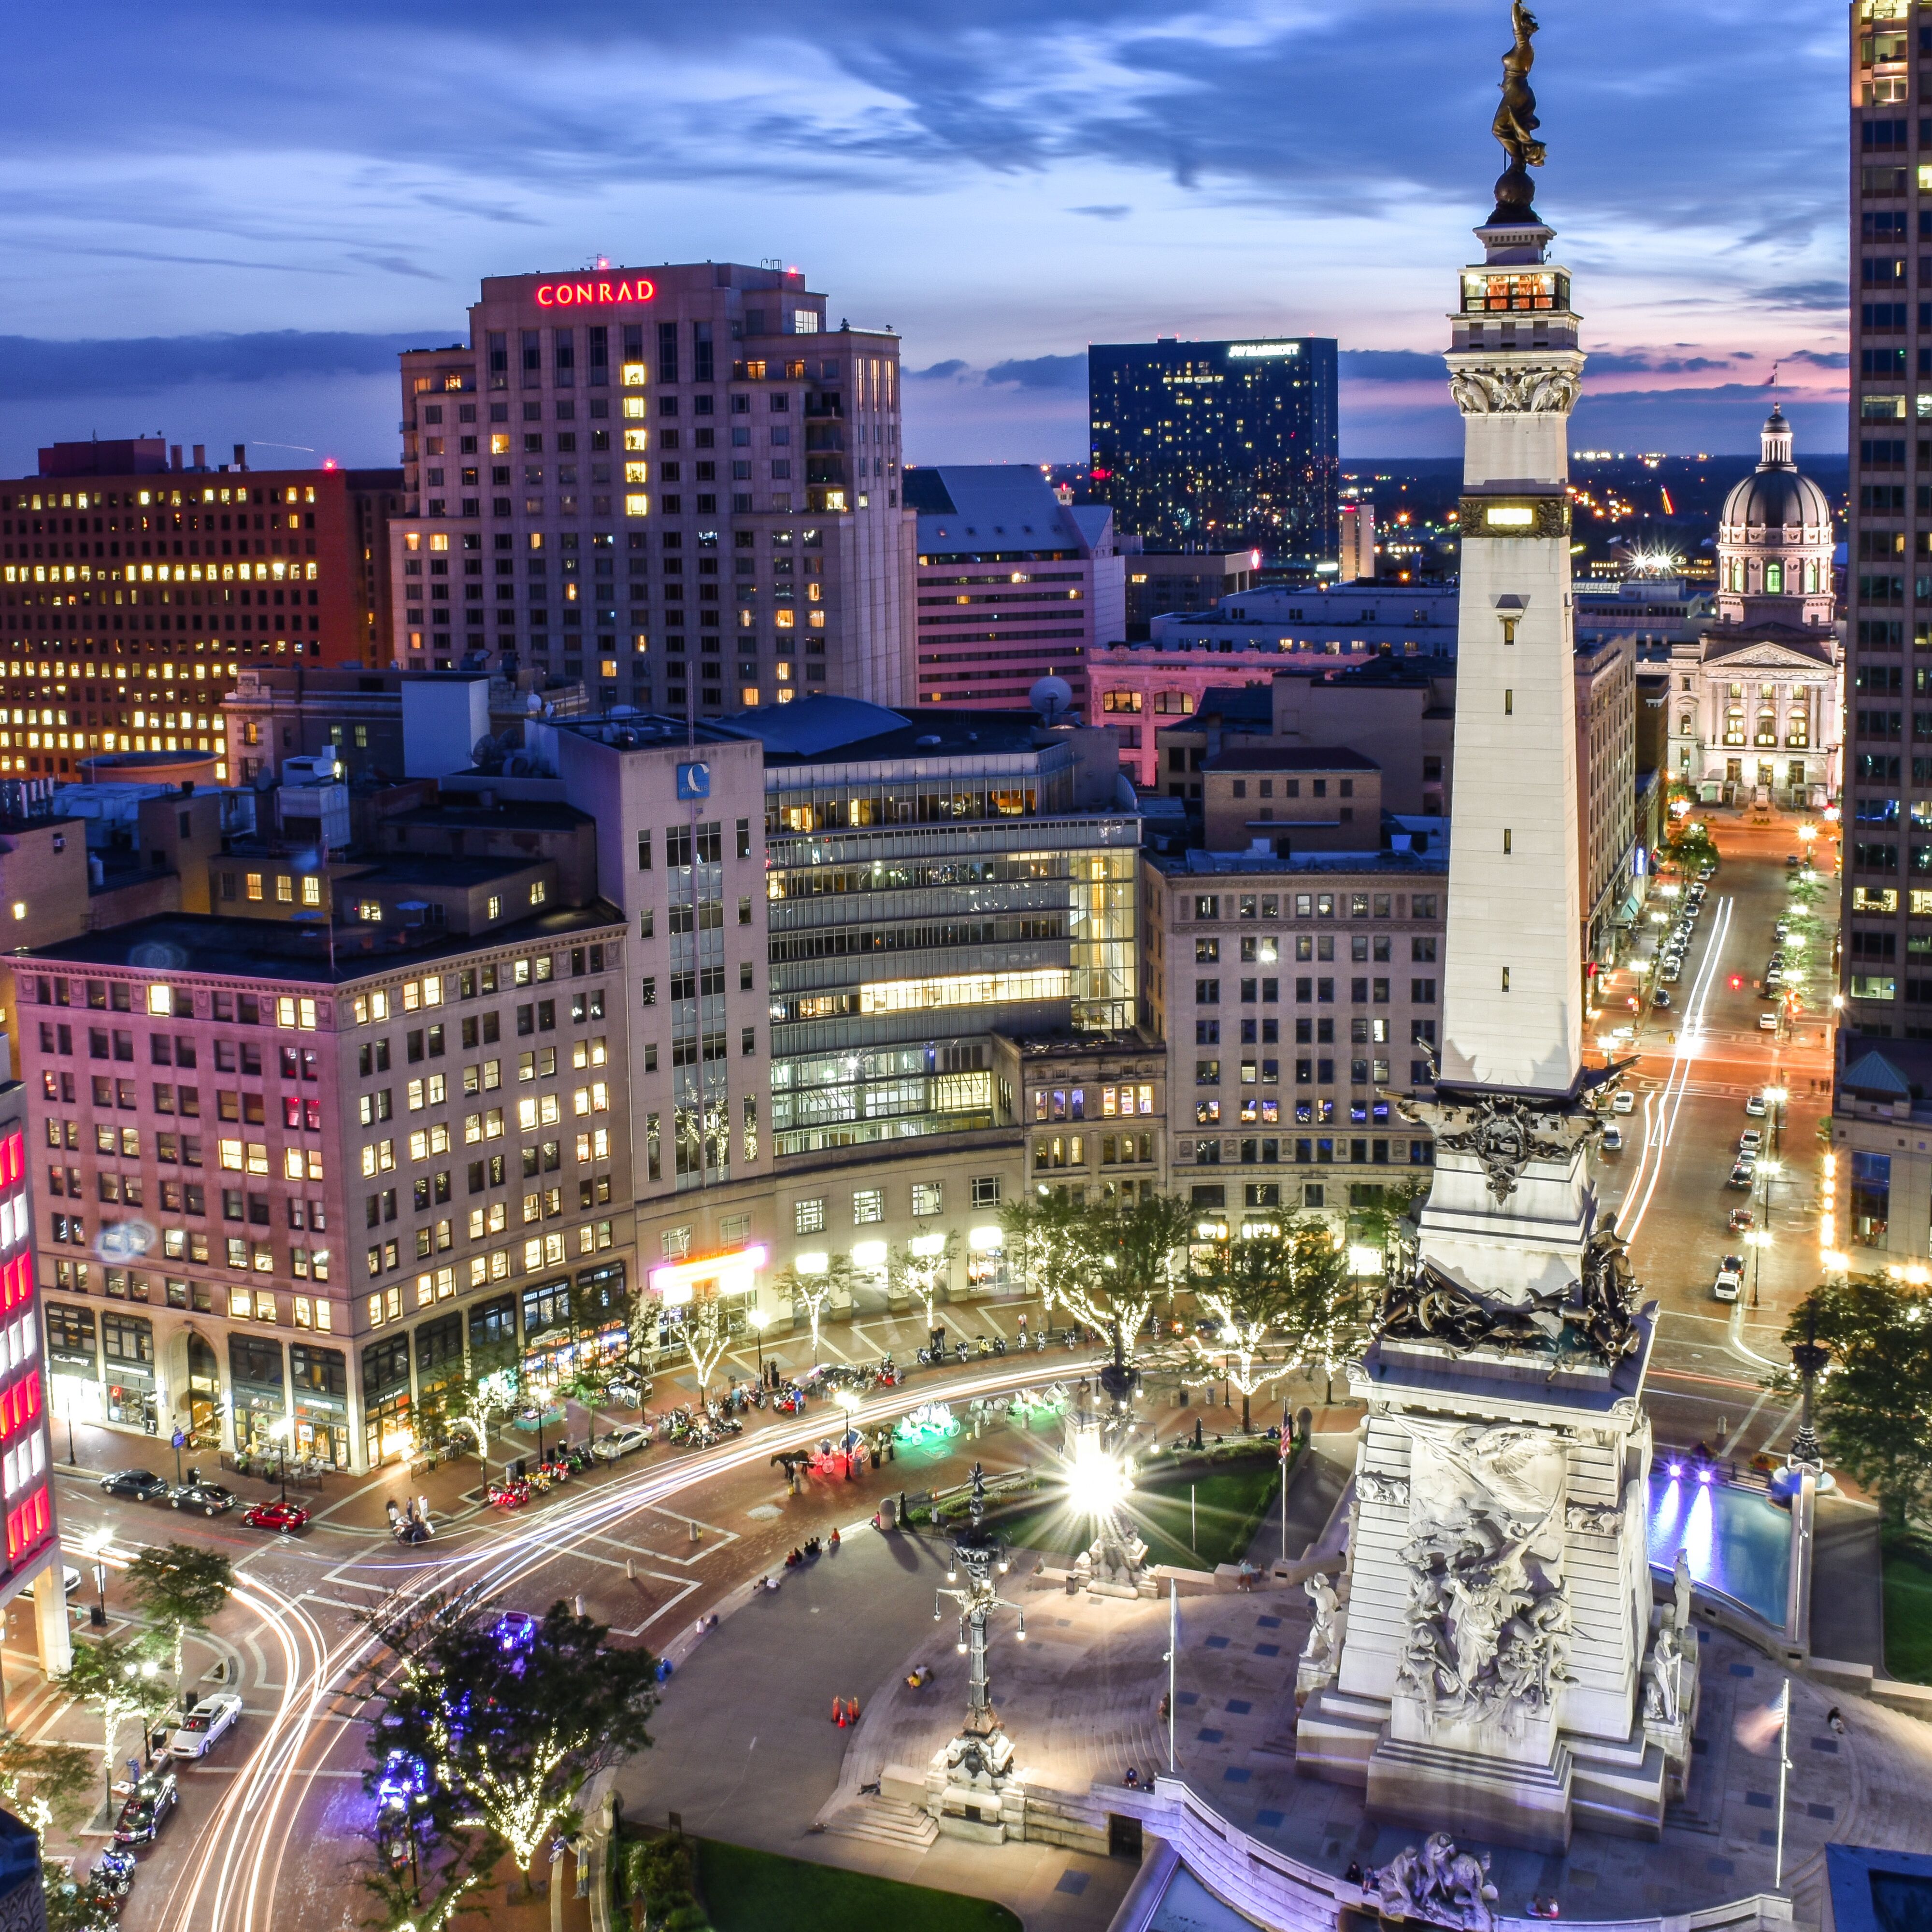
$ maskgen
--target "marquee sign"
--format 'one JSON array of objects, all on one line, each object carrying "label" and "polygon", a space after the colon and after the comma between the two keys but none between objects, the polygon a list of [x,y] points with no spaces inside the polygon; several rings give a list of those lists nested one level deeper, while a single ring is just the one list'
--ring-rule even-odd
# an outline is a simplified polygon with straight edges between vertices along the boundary
[{"label": "marquee sign", "polygon": [[614,283],[606,280],[552,282],[540,284],[535,292],[537,304],[542,308],[603,307],[652,302],[657,292],[654,284],[641,277],[634,281],[626,279]]}]

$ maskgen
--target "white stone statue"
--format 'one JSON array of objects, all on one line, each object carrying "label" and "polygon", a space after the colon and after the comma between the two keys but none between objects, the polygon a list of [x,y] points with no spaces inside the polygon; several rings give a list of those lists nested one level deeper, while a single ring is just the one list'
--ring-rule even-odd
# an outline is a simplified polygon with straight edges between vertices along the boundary
[{"label": "white stone statue", "polygon": [[1675,1624],[1668,1618],[1663,1619],[1644,1667],[1643,1714],[1646,1721],[1663,1727],[1674,1727],[1681,1720],[1681,1664],[1683,1658]]},{"label": "white stone statue", "polygon": [[1687,1552],[1681,1546],[1673,1568],[1672,1617],[1680,1636],[1687,1636],[1691,1628],[1693,1582]]},{"label": "white stone statue", "polygon": [[1303,1587],[1312,1603],[1312,1622],[1300,1657],[1303,1663],[1315,1664],[1327,1661],[1333,1652],[1338,1596],[1333,1584],[1326,1575],[1318,1571],[1305,1580]]},{"label": "white stone statue", "polygon": [[1494,1932],[1497,1888],[1489,1878],[1489,1857],[1459,1852],[1447,1833],[1432,1834],[1422,1849],[1407,1846],[1387,1865],[1370,1871],[1363,1882],[1363,1902],[1375,1905],[1383,1918],[1397,1922],[1414,1918],[1471,1932]]}]

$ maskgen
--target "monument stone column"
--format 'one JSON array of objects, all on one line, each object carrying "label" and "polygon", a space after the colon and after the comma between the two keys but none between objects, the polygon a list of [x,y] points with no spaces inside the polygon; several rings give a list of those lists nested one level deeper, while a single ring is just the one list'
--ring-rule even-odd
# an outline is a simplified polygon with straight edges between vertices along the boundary
[{"label": "monument stone column", "polygon": [[1663,1675],[1681,1692],[1681,1644],[1645,1676],[1654,1618],[1644,1532],[1650,1434],[1640,1400],[1655,1307],[1642,1306],[1622,1240],[1598,1210],[1588,1156],[1600,1127],[1591,1090],[1615,1076],[1585,1070],[1567,429],[1583,366],[1567,270],[1548,260],[1554,232],[1536,214],[1528,170],[1544,159],[1528,79],[1537,22],[1518,1],[1495,130],[1508,158],[1477,261],[1461,273],[1447,367],[1465,428],[1455,778],[1442,1040],[1434,1089],[1397,1105],[1435,1130],[1437,1159],[1413,1271],[1389,1282],[1372,1343],[1351,1383],[1369,1406],[1358,1461],[1339,1662],[1305,1704],[1297,1733],[1300,1771],[1364,1786],[1371,1816],[1501,1844],[1560,1850],[1577,1821],[1621,1833],[1657,1836],[1684,1732],[1645,1712],[1644,1685]]}]

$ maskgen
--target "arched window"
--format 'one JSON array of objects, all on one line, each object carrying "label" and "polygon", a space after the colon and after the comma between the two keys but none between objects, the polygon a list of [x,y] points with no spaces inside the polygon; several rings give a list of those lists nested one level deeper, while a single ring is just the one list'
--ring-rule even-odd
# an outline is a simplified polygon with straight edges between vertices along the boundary
[{"label": "arched window", "polygon": [[1765,565],[1765,590],[1767,594],[1780,594],[1784,586],[1784,566],[1781,560],[1768,560]]}]

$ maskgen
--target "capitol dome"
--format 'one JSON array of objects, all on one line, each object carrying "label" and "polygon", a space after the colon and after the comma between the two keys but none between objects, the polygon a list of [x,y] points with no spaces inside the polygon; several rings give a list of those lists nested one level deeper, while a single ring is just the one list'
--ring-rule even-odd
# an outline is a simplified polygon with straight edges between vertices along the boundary
[{"label": "capitol dome", "polygon": [[1831,506],[1823,490],[1795,466],[1792,427],[1775,404],[1762,433],[1762,459],[1756,471],[1735,485],[1723,507],[1718,540],[1719,615],[1720,622],[1777,623],[1800,628],[1830,624],[1832,618],[1831,568],[1834,533]]}]

